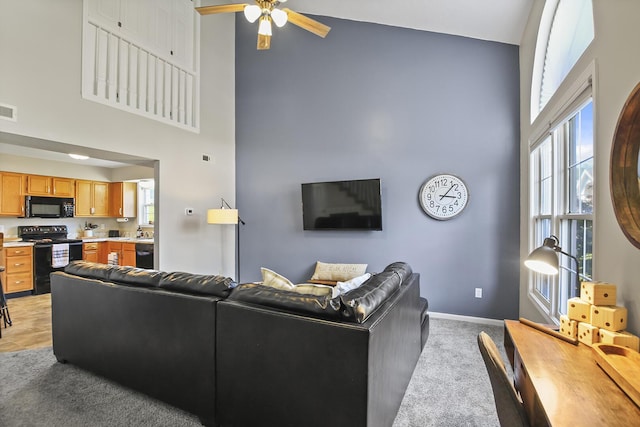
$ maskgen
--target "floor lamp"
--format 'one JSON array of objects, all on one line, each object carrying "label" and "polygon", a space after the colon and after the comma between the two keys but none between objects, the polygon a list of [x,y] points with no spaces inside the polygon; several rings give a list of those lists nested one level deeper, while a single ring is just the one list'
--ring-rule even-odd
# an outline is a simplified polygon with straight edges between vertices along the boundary
[{"label": "floor lamp", "polygon": [[207,224],[219,224],[217,225],[231,224],[236,225],[236,240],[237,255],[236,262],[236,280],[239,285],[240,281],[240,224],[244,225],[245,223],[239,216],[237,209],[234,209],[221,197],[221,207],[218,209],[209,209],[207,212]]}]

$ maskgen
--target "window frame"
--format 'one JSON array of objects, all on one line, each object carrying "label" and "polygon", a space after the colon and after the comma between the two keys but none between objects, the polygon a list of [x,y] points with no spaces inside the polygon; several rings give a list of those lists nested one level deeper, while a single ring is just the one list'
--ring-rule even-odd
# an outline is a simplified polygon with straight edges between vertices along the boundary
[{"label": "window frame", "polygon": [[[577,257],[570,249],[573,245],[568,240],[570,226],[565,225],[570,221],[591,221],[591,248],[594,248],[595,208],[595,183],[592,190],[593,196],[591,213],[571,213],[569,197],[571,193],[568,187],[571,183],[569,169],[569,149],[571,120],[591,102],[592,106],[592,121],[594,137],[592,141],[592,177],[596,176],[595,128],[596,102],[591,72],[579,88],[586,87],[566,103],[567,107],[554,115],[554,119],[547,128],[537,134],[537,138],[529,146],[529,163],[528,182],[530,198],[528,215],[529,219],[528,231],[530,251],[541,245],[545,236],[538,236],[539,229],[535,221],[550,220],[550,234],[558,236],[560,246]],[[534,304],[551,322],[559,323],[559,316],[566,313],[566,297],[562,296],[562,291],[572,284],[575,277],[572,272],[575,263],[567,257],[559,254],[561,271],[558,276],[546,276],[532,272],[528,273],[527,292],[529,298]],[[551,164],[551,201],[550,212],[540,213],[540,190],[541,186],[539,160],[535,158],[546,142],[550,144]],[[540,290],[540,284],[546,281],[549,288],[548,297]],[[593,255],[591,262],[591,276],[594,275]]]},{"label": "window frame", "polygon": [[[153,227],[156,221],[155,214],[155,180],[144,180],[138,182],[138,225],[141,227]],[[149,223],[145,214],[145,206],[149,206],[153,207],[154,211],[154,218],[153,222]],[[144,193],[150,191],[152,198],[151,203],[146,204],[144,203],[146,199],[144,196]]]}]

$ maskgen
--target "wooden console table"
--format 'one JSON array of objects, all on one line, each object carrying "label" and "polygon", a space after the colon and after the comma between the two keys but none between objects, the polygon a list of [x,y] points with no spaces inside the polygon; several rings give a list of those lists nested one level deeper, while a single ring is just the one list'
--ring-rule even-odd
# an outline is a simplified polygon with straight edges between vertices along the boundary
[{"label": "wooden console table", "polygon": [[520,393],[528,416],[533,426],[623,426],[640,425],[640,409],[597,364],[591,348],[581,343],[577,346],[564,341],[513,320],[505,320],[504,342],[506,351],[514,371],[514,381],[517,389]]}]

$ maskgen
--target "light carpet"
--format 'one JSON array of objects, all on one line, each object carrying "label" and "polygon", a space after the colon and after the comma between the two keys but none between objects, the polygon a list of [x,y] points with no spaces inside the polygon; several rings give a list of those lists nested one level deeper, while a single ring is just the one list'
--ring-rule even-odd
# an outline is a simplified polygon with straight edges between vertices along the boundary
[{"label": "light carpet", "polygon": [[[197,417],[70,365],[57,363],[50,347],[43,349],[0,354],[0,425],[5,427],[48,426],[54,427],[95,426],[200,426]],[[477,334],[485,330],[502,350],[503,328],[453,320],[431,319],[430,335],[406,392],[393,427],[464,426],[499,426],[488,376],[477,345]]]}]

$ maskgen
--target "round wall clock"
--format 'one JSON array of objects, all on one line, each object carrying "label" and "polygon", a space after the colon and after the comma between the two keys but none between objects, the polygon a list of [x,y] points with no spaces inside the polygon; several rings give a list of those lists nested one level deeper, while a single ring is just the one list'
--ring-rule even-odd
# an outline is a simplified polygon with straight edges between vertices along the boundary
[{"label": "round wall clock", "polygon": [[468,190],[464,182],[459,178],[450,174],[438,174],[428,179],[422,186],[419,193],[419,201],[421,206],[426,213],[433,218],[439,220],[448,220],[458,215],[463,211],[467,204],[469,195]]}]

